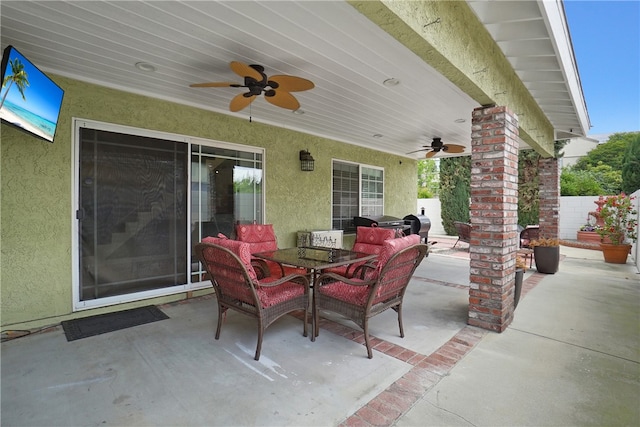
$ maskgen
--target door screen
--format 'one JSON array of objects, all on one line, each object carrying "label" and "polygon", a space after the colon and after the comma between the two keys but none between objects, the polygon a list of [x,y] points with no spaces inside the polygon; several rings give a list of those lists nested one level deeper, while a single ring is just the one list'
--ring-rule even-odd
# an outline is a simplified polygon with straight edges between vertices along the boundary
[{"label": "door screen", "polygon": [[79,222],[80,300],[84,301],[182,285],[187,282],[187,220],[188,144],[160,139],[85,128],[80,128],[79,207],[77,214]]}]

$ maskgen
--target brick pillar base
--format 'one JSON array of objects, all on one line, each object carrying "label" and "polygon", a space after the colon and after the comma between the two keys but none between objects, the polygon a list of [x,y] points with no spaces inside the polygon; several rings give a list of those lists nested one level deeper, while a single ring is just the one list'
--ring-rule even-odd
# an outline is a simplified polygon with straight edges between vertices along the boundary
[{"label": "brick pillar base", "polygon": [[513,320],[514,300],[515,261],[518,244],[517,225],[518,154],[518,121],[516,116],[504,107],[482,107],[474,110],[472,123],[471,200],[470,282],[468,324],[502,333]]},{"label": "brick pillar base", "polygon": [[539,169],[539,216],[540,236],[548,238],[559,238],[559,224],[560,182],[559,163],[556,158],[541,158],[538,163]]}]

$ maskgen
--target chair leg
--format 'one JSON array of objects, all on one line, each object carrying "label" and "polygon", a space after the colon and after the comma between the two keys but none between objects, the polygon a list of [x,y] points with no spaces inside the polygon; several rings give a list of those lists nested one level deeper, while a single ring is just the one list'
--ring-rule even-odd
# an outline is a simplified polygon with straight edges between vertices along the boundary
[{"label": "chair leg", "polygon": [[224,307],[222,307],[219,303],[218,308],[218,317],[217,328],[215,338],[217,340],[219,339],[223,320],[223,318],[228,308]]},{"label": "chair leg", "polygon": [[259,322],[258,329],[258,340],[254,360],[258,361],[260,357],[261,347],[262,345],[264,328],[263,327],[262,320],[260,319],[257,321]]},{"label": "chair leg", "polygon": [[315,339],[319,334],[319,311],[317,307],[316,308],[315,295],[314,298],[312,310],[312,323],[311,342],[315,341]]},{"label": "chair leg", "polygon": [[369,359],[372,359],[372,352],[369,338],[368,325],[368,319],[365,319],[363,325],[364,334],[366,347],[367,349],[367,354]]},{"label": "chair leg", "polygon": [[458,239],[453,246],[452,249],[456,247],[457,243],[460,241],[459,237]]},{"label": "chair leg", "polygon": [[395,307],[394,306],[394,310],[397,312],[398,316],[399,329],[400,333],[400,337],[404,338],[404,333],[402,317],[402,303]]},{"label": "chair leg", "polygon": [[304,311],[303,328],[303,336],[306,337],[308,336],[308,328],[307,323],[309,319],[308,306],[308,304]]}]

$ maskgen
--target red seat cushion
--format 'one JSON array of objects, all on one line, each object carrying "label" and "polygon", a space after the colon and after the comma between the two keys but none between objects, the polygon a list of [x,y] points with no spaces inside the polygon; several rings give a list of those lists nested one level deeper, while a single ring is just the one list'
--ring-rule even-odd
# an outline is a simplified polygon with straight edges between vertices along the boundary
[{"label": "red seat cushion", "polygon": [[206,237],[201,241],[205,243],[211,243],[226,248],[238,256],[246,268],[252,281],[257,284],[258,284],[257,276],[253,267],[251,264],[251,253],[248,244],[235,240],[217,237]]},{"label": "red seat cushion", "polygon": [[[366,304],[369,290],[368,286],[356,286],[347,284],[343,282],[335,282],[318,288],[321,294],[353,304],[361,306]],[[393,256],[393,255],[406,248],[420,243],[420,235],[408,235],[410,236],[385,240],[383,244],[383,248],[377,260],[377,268],[368,270],[364,280],[371,280],[376,279],[383,268]],[[373,303],[382,302],[397,293],[404,285],[404,281],[396,280],[392,277],[387,277],[387,281],[383,284],[379,286]],[[393,271],[393,276],[402,276],[407,270],[412,268],[412,264],[407,264],[406,267]],[[361,283],[363,281],[359,279],[351,279]],[[409,254],[406,256],[413,256]]]},{"label": "red seat cushion", "polygon": [[[257,289],[259,299],[263,308],[269,307],[291,299],[300,296],[304,294],[305,290],[304,286],[293,282],[285,282],[279,285],[271,287],[262,286]],[[262,284],[271,282],[269,281],[277,280],[276,278],[266,278],[261,281]]]},{"label": "red seat cushion", "polygon": [[[359,226],[356,230],[356,238],[352,250],[356,252],[379,255],[382,251],[384,241],[395,238],[395,231],[396,230],[376,227],[367,227]],[[366,262],[358,262],[347,266],[334,267],[326,270],[323,272],[330,272],[345,276],[352,276],[355,270]]]},{"label": "red seat cushion", "polygon": [[[371,245],[377,245],[381,246],[384,242],[386,240],[395,238],[395,230],[386,228],[374,227],[365,227],[359,226],[356,230],[356,237],[355,244],[361,243]],[[356,250],[355,245],[354,246],[354,250]]]},{"label": "red seat cushion", "polygon": [[[332,298],[347,302],[356,305],[361,306],[365,305],[368,297],[369,287],[365,286],[356,286],[347,284],[343,282],[334,282],[319,288],[319,292]],[[359,279],[350,279],[357,282],[363,282]]]},{"label": "red seat cushion", "polygon": [[251,253],[261,252],[273,250],[277,250],[277,241],[272,224],[238,224],[236,227],[236,232],[238,240],[244,242],[249,243],[251,248]]}]

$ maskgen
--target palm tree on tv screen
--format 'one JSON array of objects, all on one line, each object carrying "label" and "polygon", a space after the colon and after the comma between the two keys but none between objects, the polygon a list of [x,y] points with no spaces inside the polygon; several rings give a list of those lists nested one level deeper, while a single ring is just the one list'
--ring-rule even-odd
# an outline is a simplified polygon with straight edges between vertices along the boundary
[{"label": "palm tree on tv screen", "polygon": [[24,92],[25,88],[29,86],[28,76],[25,70],[23,65],[20,60],[16,58],[16,59],[8,61],[11,67],[12,75],[5,76],[1,86],[4,87],[9,83],[9,85],[0,103],[0,109],[4,103],[7,96],[11,87],[14,82],[23,98],[26,102],[26,98]]}]

